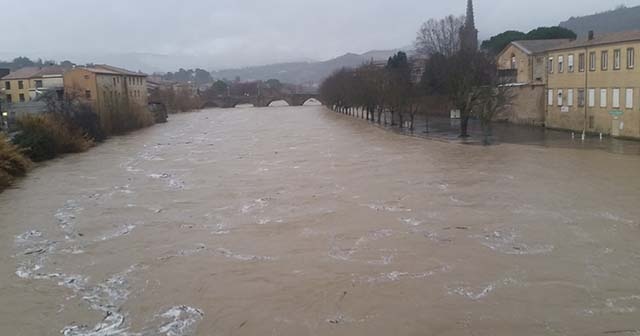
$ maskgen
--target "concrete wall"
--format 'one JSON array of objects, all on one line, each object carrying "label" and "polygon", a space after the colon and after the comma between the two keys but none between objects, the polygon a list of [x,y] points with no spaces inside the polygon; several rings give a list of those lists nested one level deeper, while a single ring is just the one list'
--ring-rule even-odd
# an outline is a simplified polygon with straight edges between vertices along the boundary
[{"label": "concrete wall", "polygon": [[[550,52],[548,56],[554,58],[554,72],[548,75],[548,88],[547,95],[552,94],[552,104],[548,104],[548,95],[545,99],[546,113],[546,125],[549,127],[581,131],[586,124],[586,131],[591,132],[618,135],[624,137],[640,138],[640,65],[638,61],[640,50],[640,41]],[[634,48],[635,66],[631,69],[627,68],[627,48]],[[617,48],[621,51],[621,64],[620,69],[614,69],[614,52]],[[603,50],[608,50],[608,69],[602,71],[601,54]],[[575,55],[575,63],[573,72],[568,71],[566,62],[569,54]],[[632,89],[633,103],[632,108],[626,108],[626,89]],[[596,53],[595,71],[590,70],[589,63],[589,55],[592,51]],[[620,110],[623,114],[619,119],[623,126],[621,130],[618,121],[608,113],[614,110]],[[585,71],[579,71],[578,62],[580,53],[585,53]],[[614,107],[613,94],[613,89],[620,89],[619,107]],[[557,60],[561,54],[564,58],[565,64],[563,73],[558,71]],[[585,106],[579,106],[578,101],[579,90],[585,90]],[[595,93],[595,106],[589,106],[589,89],[593,89]],[[606,90],[606,100],[602,101],[600,95],[600,89]],[[569,102],[568,92],[571,88],[573,92],[573,102]],[[561,104],[557,99],[561,90],[563,97]]]},{"label": "concrete wall", "polygon": [[545,85],[523,85],[512,87],[510,94],[514,95],[510,106],[496,116],[495,120],[510,122],[516,124],[542,126],[545,124]]}]

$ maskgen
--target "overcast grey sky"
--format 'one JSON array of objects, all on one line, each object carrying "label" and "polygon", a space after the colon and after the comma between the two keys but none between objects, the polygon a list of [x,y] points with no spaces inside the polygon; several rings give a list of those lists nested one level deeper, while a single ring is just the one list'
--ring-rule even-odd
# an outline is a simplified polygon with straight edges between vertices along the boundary
[{"label": "overcast grey sky", "polygon": [[[191,66],[201,61],[201,67],[220,68],[307,59],[324,60],[349,52],[361,53],[373,49],[390,49],[410,45],[420,24],[430,18],[438,18],[450,14],[462,15],[465,10],[466,0],[193,0],[32,0],[28,1],[0,0],[2,31],[0,35],[0,59],[21,54],[42,57],[68,58],[81,62],[87,62],[97,55],[113,55],[135,53],[166,55],[171,57],[148,56],[162,58],[167,65]],[[620,4],[631,6],[640,4],[640,0],[571,0],[567,1],[547,0],[475,0],[476,22],[482,38],[508,29],[527,30],[543,25],[553,25],[570,17],[610,9]]]}]

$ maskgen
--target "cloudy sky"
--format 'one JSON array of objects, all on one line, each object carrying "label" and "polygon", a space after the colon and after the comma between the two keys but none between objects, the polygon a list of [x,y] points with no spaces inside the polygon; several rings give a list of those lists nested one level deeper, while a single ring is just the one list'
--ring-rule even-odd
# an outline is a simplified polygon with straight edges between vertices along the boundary
[{"label": "cloudy sky", "polygon": [[[32,0],[28,1],[0,0],[0,8],[9,9],[1,19],[3,30],[0,34],[0,58],[22,55],[59,59],[66,58],[79,62],[88,62],[97,58],[128,59],[133,57],[144,58],[167,67],[198,66],[213,69],[299,60],[324,60],[349,52],[361,53],[373,49],[391,49],[410,45],[420,24],[430,18],[438,18],[450,14],[463,15],[467,0],[197,0]],[[475,0],[476,22],[482,38],[508,29],[527,30],[543,25],[554,25],[570,17],[610,9],[620,4],[631,6],[640,4],[640,0],[603,1],[599,0]]]}]

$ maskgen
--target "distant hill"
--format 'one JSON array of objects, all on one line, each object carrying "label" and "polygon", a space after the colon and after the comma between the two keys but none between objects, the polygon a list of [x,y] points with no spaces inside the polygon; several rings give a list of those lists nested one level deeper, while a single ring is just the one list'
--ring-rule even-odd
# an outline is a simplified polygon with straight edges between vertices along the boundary
[{"label": "distant hill", "polygon": [[606,33],[633,30],[640,30],[640,6],[632,7],[627,7],[621,6],[613,10],[586,16],[578,17],[572,17],[568,20],[560,23],[561,27],[567,28],[573,31],[579,36],[586,36],[589,30],[593,30],[597,33]]},{"label": "distant hill", "polygon": [[348,53],[339,57],[325,61],[319,62],[303,62],[285,63],[225,70],[213,71],[210,74],[217,79],[227,79],[232,80],[238,77],[243,81],[277,79],[282,82],[294,84],[318,84],[333,72],[343,67],[356,67],[372,60],[377,61],[386,60],[401,49],[396,50],[376,50],[361,54]]}]

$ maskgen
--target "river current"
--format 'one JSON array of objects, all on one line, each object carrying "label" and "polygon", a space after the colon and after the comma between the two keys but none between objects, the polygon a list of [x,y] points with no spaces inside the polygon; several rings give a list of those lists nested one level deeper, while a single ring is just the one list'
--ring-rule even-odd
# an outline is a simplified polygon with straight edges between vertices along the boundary
[{"label": "river current", "polygon": [[171,122],[110,140],[86,153],[66,156],[40,165],[13,188],[0,195],[0,335],[604,335],[640,335],[640,156],[614,154],[605,151],[506,144],[484,147],[406,137],[317,106],[208,110],[171,116]]}]

